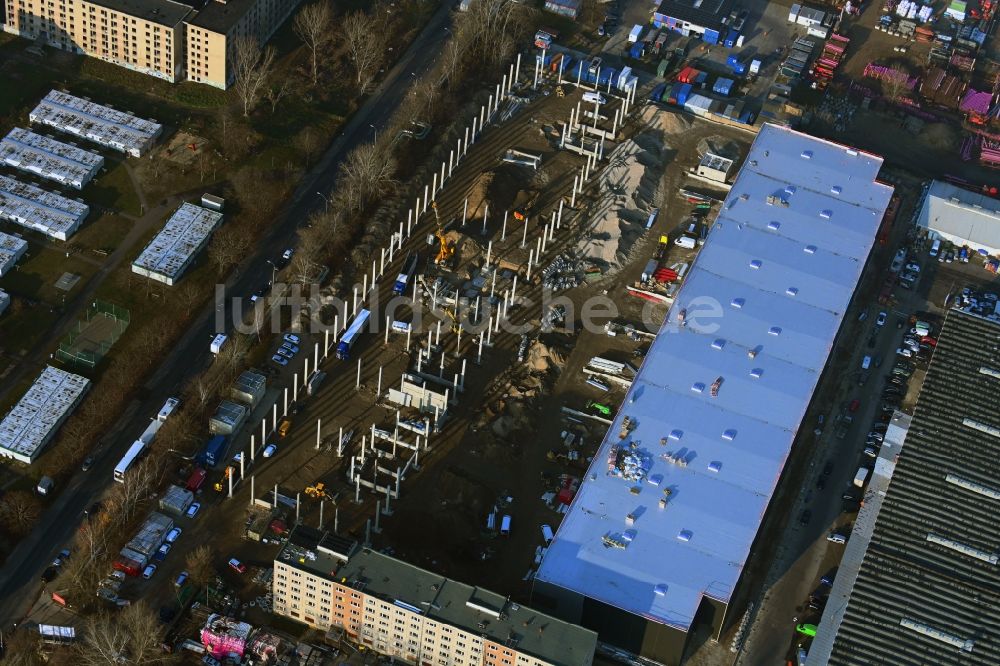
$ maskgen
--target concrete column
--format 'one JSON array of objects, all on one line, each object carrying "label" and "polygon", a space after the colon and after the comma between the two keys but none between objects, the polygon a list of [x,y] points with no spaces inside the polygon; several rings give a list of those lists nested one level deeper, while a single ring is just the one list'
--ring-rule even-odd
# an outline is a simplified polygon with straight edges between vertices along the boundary
[{"label": "concrete column", "polygon": [[321,438],[321,419],[317,419],[316,440],[316,450],[320,450]]},{"label": "concrete column", "polygon": [[357,389],[361,388],[360,387],[361,363],[361,361],[360,357],[357,362],[356,388]]}]

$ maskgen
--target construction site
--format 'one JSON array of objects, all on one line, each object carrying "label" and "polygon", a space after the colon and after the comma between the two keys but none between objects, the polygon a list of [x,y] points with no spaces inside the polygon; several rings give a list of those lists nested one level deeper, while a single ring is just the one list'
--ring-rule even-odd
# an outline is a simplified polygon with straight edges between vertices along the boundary
[{"label": "construction site", "polygon": [[[399,211],[399,228],[330,330],[302,342],[306,365],[283,395],[271,390],[228,452],[238,456],[210,473],[222,512],[246,512],[246,520],[215,521],[240,526],[235,552],[251,561],[265,562],[289,525],[298,522],[348,535],[443,575],[528,598],[535,569],[585,473],[701,245],[754,135],[746,130],[698,121],[652,106],[631,107],[634,91],[598,96],[544,75],[512,87],[514,67],[437,171],[413,207]],[[349,317],[371,318],[360,337],[345,327]],[[308,312],[293,333],[309,336]]]}]

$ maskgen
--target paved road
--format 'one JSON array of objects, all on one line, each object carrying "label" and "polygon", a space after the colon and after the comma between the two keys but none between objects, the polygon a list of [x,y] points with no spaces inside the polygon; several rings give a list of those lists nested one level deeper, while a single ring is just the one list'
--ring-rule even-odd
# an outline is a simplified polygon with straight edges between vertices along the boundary
[{"label": "paved road", "polygon": [[[44,567],[69,540],[81,521],[83,509],[101,496],[112,481],[112,471],[120,457],[168,397],[180,392],[181,387],[209,362],[208,342],[215,331],[216,306],[212,303],[200,315],[109,433],[97,454],[97,462],[89,472],[77,474],[44,514],[40,523],[47,529],[35,531],[20,543],[0,571],[0,626],[7,626],[22,619],[37,596]],[[267,261],[283,248],[293,244],[298,224],[324,204],[316,191],[330,191],[342,160],[349,151],[370,138],[371,125],[383,127],[406,94],[412,73],[422,73],[429,68],[444,42],[450,20],[450,3],[443,3],[375,92],[348,122],[342,135],[332,145],[314,169],[304,177],[280,220],[261,241],[255,254],[244,261],[227,284],[227,293],[248,295],[270,278],[271,269]]]}]

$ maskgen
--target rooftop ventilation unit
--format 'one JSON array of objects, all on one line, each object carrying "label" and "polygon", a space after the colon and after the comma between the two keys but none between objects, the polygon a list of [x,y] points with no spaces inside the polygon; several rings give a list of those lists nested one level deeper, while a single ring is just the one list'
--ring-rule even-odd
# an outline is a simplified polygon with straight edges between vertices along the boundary
[{"label": "rooftop ventilation unit", "polygon": [[813,245],[808,245],[804,247],[804,252],[808,254],[814,254],[817,250],[817,246]]},{"label": "rooftop ventilation unit", "polygon": [[958,648],[965,652],[972,652],[974,645],[974,641],[963,639],[930,626],[907,618],[900,619],[900,625],[931,638]]},{"label": "rooftop ventilation unit", "polygon": [[795,296],[799,293],[799,289],[797,287],[791,286],[786,289],[786,294],[791,296]]},{"label": "rooftop ventilation unit", "polygon": [[751,260],[749,265],[753,269],[760,269],[762,265],[762,261],[757,259],[753,259],[755,260]]},{"label": "rooftop ventilation unit", "polygon": [[780,222],[774,221],[772,221],[767,224],[768,229],[773,230],[771,231],[776,231],[780,229]]},{"label": "rooftop ventilation unit", "polygon": [[963,478],[949,472],[945,478],[946,482],[950,483],[974,492],[996,500],[1000,500],[1000,490]]},{"label": "rooftop ventilation unit", "polygon": [[987,424],[982,423],[970,418],[964,418],[962,424],[967,427],[974,429],[994,437],[1000,438],[1000,428]]},{"label": "rooftop ventilation unit", "polygon": [[993,565],[997,565],[1000,561],[1000,557],[996,553],[992,553],[975,548],[966,544],[932,533],[928,533],[926,538],[929,542],[937,544],[966,555]]}]

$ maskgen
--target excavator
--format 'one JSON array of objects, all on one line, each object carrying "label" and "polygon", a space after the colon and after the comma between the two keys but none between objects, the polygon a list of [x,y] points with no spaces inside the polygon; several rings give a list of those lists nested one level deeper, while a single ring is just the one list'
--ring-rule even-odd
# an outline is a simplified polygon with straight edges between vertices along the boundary
[{"label": "excavator", "polygon": [[328,496],[325,490],[325,485],[323,482],[319,482],[314,485],[305,487],[304,492],[307,497],[311,497],[319,500],[328,499]]},{"label": "excavator", "polygon": [[449,264],[454,254],[457,241],[452,235],[445,231],[439,217],[436,201],[431,201],[431,207],[434,213],[437,226],[434,236],[438,241],[439,245],[439,249],[435,259],[435,265],[439,266]]}]

